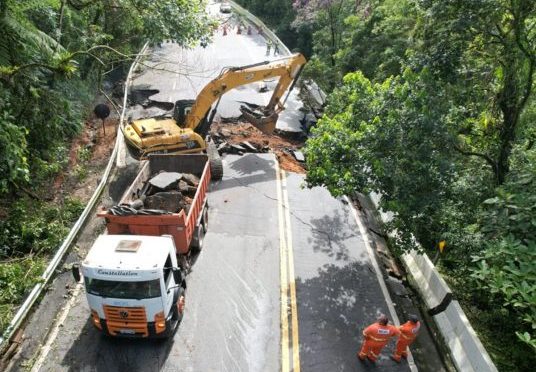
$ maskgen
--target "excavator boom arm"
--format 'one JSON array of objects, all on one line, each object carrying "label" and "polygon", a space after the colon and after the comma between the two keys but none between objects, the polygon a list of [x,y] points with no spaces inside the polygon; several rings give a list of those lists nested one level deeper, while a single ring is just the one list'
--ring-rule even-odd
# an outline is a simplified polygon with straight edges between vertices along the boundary
[{"label": "excavator boom arm", "polygon": [[271,98],[269,103],[266,107],[266,111],[273,111],[280,101],[281,97],[287,89],[298,76],[306,61],[304,56],[298,53],[286,58],[270,62],[268,61],[252,65],[239,67],[229,68],[223,71],[218,77],[214,79],[205,86],[198,95],[195,102],[192,107],[185,120],[184,127],[194,129],[199,125],[214,102],[220,98],[226,92],[240,86],[251,83],[274,77],[279,77],[278,83]]}]

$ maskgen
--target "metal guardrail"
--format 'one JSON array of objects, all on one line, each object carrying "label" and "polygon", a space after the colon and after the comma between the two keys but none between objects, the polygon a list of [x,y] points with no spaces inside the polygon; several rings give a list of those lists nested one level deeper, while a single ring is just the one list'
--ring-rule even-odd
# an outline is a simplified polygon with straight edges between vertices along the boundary
[{"label": "metal guardrail", "polygon": [[119,121],[115,146],[100,183],[80,216],[41,276],[40,280],[33,288],[13,318],[0,339],[0,355],[4,352],[11,338],[18,329],[29,313],[32,307],[52,277],[58,266],[62,261],[66,253],[72,245],[80,230],[83,227],[100,197],[108,181],[118,150],[118,145],[122,137],[119,135],[126,108],[126,102],[132,74],[140,60],[141,57],[148,47],[148,43],[146,43],[132,64],[127,77],[125,87],[122,112]]},{"label": "metal guardrail", "polygon": [[256,26],[263,31],[264,35],[277,45],[281,54],[286,55],[290,55],[291,53],[287,46],[283,43],[275,33],[264,25],[264,23],[255,16],[245,9],[233,1],[228,1],[231,6],[235,12],[240,15],[245,17],[248,21]]}]

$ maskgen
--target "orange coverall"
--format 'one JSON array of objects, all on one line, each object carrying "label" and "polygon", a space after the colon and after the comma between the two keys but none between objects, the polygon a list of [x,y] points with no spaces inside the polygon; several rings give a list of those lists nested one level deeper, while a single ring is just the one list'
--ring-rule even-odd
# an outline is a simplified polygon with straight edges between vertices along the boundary
[{"label": "orange coverall", "polygon": [[400,334],[400,332],[397,327],[388,324],[384,326],[376,322],[367,327],[363,332],[364,340],[358,356],[362,361],[367,357],[374,362],[376,361],[384,346],[388,343],[389,339]]},{"label": "orange coverall", "polygon": [[415,323],[408,321],[399,327],[400,335],[396,345],[396,349],[394,353],[393,357],[396,361],[400,361],[402,357],[406,358],[408,353],[407,352],[407,347],[413,343],[416,338],[420,328],[420,322]]}]

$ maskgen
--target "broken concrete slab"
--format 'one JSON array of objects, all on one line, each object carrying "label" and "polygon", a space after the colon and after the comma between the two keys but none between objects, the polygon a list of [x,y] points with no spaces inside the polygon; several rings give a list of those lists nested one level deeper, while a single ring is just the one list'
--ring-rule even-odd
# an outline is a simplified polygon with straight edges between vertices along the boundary
[{"label": "broken concrete slab", "polygon": [[178,184],[178,190],[183,194],[187,193],[189,189],[188,183],[186,181],[180,180]]},{"label": "broken concrete slab", "polygon": [[176,189],[179,182],[182,179],[183,175],[182,173],[174,172],[162,172],[149,180],[150,184],[155,187],[162,190],[171,190]]},{"label": "broken concrete slab", "polygon": [[247,149],[248,152],[252,152],[256,153],[260,151],[254,145],[247,141],[243,141],[242,143],[241,141],[241,146]]},{"label": "broken concrete slab", "polygon": [[190,186],[192,186],[197,187],[199,184],[199,177],[195,176],[194,174],[186,173],[184,174],[183,175],[182,180],[183,180]]},{"label": "broken concrete slab", "polygon": [[247,152],[245,148],[240,145],[236,144],[230,144],[230,149],[231,147],[232,152],[239,154],[243,154],[243,153]]},{"label": "broken concrete slab", "polygon": [[300,151],[291,150],[291,152],[295,159],[300,162],[305,162],[305,158],[304,154]]}]

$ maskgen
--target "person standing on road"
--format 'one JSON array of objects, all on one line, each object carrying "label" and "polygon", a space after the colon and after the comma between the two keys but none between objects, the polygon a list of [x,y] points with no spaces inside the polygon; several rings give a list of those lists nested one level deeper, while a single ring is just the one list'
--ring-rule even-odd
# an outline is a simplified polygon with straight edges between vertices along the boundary
[{"label": "person standing on road", "polygon": [[364,338],[361,350],[357,355],[359,359],[363,361],[366,358],[375,363],[383,348],[392,337],[398,336],[400,332],[397,327],[388,324],[388,319],[386,315],[382,314],[378,317],[377,321],[364,329],[363,334]]},{"label": "person standing on road", "polygon": [[266,56],[269,56],[270,54],[271,49],[272,45],[272,41],[269,39],[267,39],[266,42]]},{"label": "person standing on road", "polygon": [[391,358],[397,362],[400,362],[402,357],[407,358],[408,353],[407,349],[415,340],[420,329],[420,323],[416,315],[410,314],[408,317],[408,321],[399,327],[400,335],[396,345],[396,349],[393,356]]},{"label": "person standing on road", "polygon": [[274,54],[273,54],[274,56],[279,55],[279,50],[278,45],[279,44],[275,43],[274,48]]}]

